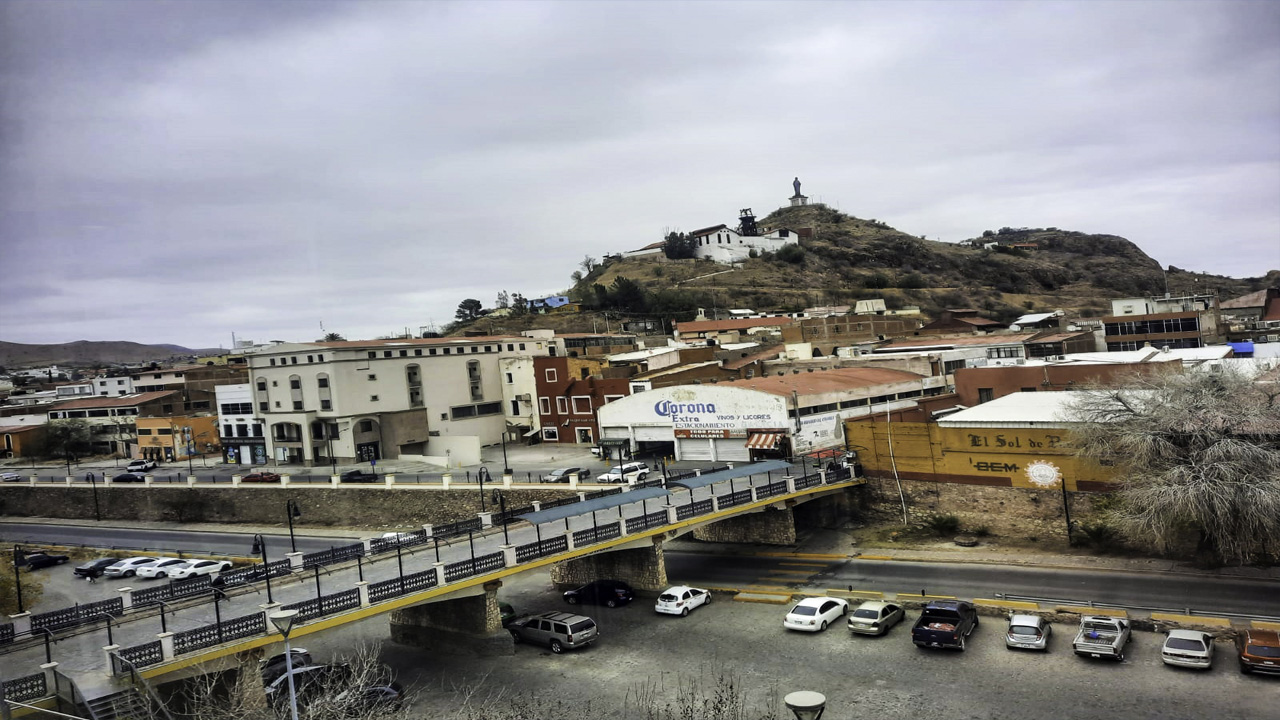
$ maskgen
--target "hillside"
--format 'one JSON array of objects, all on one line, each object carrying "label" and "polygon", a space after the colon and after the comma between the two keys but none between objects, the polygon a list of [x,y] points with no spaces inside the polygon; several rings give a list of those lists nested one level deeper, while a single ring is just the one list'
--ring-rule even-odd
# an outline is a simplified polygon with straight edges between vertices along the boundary
[{"label": "hillside", "polygon": [[114,364],[129,364],[156,361],[186,360],[193,356],[213,355],[224,351],[216,349],[195,350],[173,345],[147,345],[124,341],[78,341],[61,344],[25,344],[0,341],[0,368],[17,368],[55,364],[72,367],[91,367]]}]

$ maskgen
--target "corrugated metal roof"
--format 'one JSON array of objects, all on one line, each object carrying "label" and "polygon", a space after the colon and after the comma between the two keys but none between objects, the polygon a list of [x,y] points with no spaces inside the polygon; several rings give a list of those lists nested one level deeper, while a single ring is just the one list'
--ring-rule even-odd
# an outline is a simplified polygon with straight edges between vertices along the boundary
[{"label": "corrugated metal roof", "polygon": [[169,390],[167,391],[156,391],[119,396],[101,396],[72,400],[49,407],[48,411],[58,411],[72,409],[120,407],[130,407],[149,402],[171,395],[177,394],[178,390]]},{"label": "corrugated metal roof", "polygon": [[1067,404],[1073,399],[1078,399],[1081,393],[1074,391],[1047,391],[1014,393],[955,413],[938,420],[939,427],[1068,427],[1073,423],[1067,419]]},{"label": "corrugated metal roof", "polygon": [[544,524],[591,513],[649,499],[664,497],[671,494],[667,489],[659,487],[649,487],[616,494],[517,516],[533,524]]},{"label": "corrugated metal roof", "polygon": [[778,326],[792,324],[794,320],[788,317],[760,317],[756,318],[739,318],[726,320],[681,322],[675,324],[676,333],[691,333],[712,331],[739,330],[758,327]]},{"label": "corrugated metal roof", "polygon": [[874,352],[889,352],[900,349],[912,349],[924,347],[977,346],[1003,345],[1023,343],[1037,334],[1035,331],[1028,333],[994,334],[976,336],[970,335],[951,337],[942,336],[894,341],[875,349]]}]

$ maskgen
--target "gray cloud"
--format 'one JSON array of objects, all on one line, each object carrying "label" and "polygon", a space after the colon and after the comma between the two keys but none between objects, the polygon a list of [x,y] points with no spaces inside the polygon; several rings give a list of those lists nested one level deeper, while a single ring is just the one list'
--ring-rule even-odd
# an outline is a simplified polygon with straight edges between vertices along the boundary
[{"label": "gray cloud", "polygon": [[448,320],[464,296],[490,303],[501,288],[536,295],[563,289],[581,257],[640,247],[669,227],[692,228],[731,220],[742,206],[764,213],[783,202],[797,173],[811,197],[931,238],[957,241],[1003,225],[1052,226],[1125,235],[1162,263],[1237,276],[1257,276],[1280,265],[1280,12],[1275,3],[520,3],[68,2],[1,3],[5,71],[0,79],[0,218],[7,313],[0,336],[20,343],[112,338],[211,346],[231,337],[310,339],[324,326],[357,338]]}]

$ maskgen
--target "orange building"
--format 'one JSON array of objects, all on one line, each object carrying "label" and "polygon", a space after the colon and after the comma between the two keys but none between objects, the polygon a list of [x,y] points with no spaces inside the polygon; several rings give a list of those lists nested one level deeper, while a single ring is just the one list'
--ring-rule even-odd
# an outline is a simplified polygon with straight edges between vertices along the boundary
[{"label": "orange building", "polygon": [[137,440],[137,457],[162,462],[170,462],[196,456],[221,453],[216,416],[175,416],[171,417],[140,417],[136,418]]}]

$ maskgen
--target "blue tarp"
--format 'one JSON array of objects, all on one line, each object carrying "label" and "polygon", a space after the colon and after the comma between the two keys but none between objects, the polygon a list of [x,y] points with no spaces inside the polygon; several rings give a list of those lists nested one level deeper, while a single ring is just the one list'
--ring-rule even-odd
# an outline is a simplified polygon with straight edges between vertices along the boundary
[{"label": "blue tarp", "polygon": [[670,494],[668,490],[660,487],[649,487],[593,499],[585,501],[521,515],[517,517],[533,524],[542,524],[552,522],[632,503],[666,496]]},{"label": "blue tarp", "polygon": [[[668,487],[683,487],[691,490],[695,488],[703,487],[728,480],[786,470],[793,466],[784,460],[769,460],[738,466],[730,469],[709,473],[704,473],[699,476],[686,478],[668,483]],[[814,470],[819,466],[814,465]]]}]

